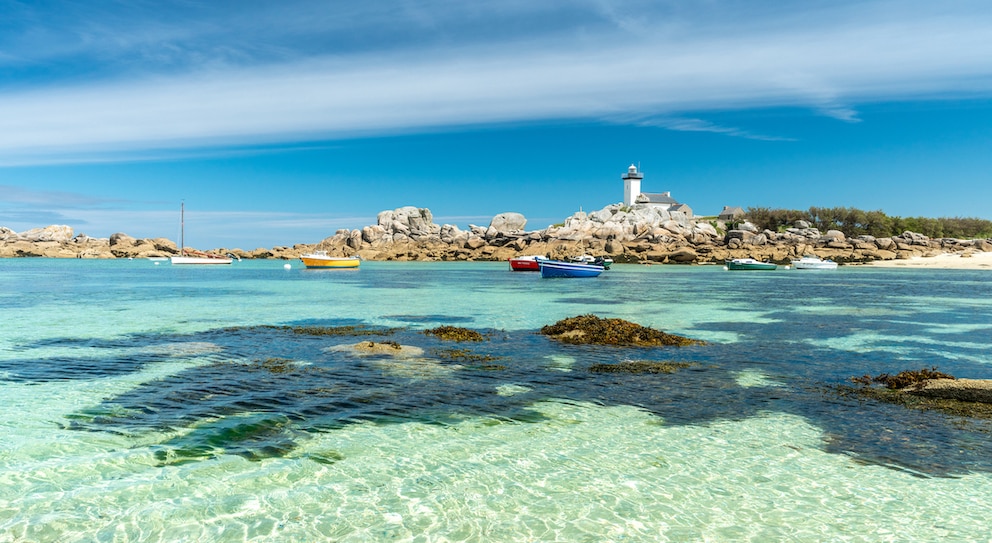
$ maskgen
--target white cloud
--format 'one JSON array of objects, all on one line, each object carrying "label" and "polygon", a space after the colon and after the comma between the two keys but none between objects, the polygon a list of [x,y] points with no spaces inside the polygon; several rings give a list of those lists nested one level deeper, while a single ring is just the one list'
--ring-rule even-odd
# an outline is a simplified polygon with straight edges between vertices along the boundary
[{"label": "white cloud", "polygon": [[[559,28],[549,36],[517,37],[511,42],[467,41],[429,47],[316,55],[262,64],[203,63],[196,69],[130,79],[123,75],[89,83],[69,82],[0,92],[0,164],[53,162],[161,149],[288,142],[491,123],[555,119],[669,118],[655,124],[678,130],[702,130],[735,136],[777,139],[773,136],[752,135],[746,128],[719,127],[700,119],[709,111],[774,106],[803,107],[846,122],[858,122],[857,104],[876,101],[992,94],[992,40],[987,39],[992,10],[931,13],[895,12],[890,3],[878,2],[817,15],[800,27],[783,23],[797,20],[798,11],[783,19],[747,20],[734,27],[728,15],[712,24],[680,19],[676,25],[655,12],[642,19],[605,9],[613,31],[599,27],[568,33]],[[417,15],[424,28],[455,24],[437,11]],[[523,4],[513,4],[507,10],[524,10]]]},{"label": "white cloud", "polygon": [[22,187],[6,185],[0,185],[0,191],[3,195],[3,201],[0,205],[0,209],[24,205],[43,204],[59,206],[94,207],[114,203],[118,200],[103,198],[95,198],[91,196],[74,192],[38,190],[27,189]]},{"label": "white cloud", "polygon": [[723,126],[705,120],[693,118],[664,118],[644,120],[636,123],[642,126],[654,126],[676,131],[701,132],[715,133],[730,136],[765,141],[795,141],[795,138],[757,134],[739,128]]}]

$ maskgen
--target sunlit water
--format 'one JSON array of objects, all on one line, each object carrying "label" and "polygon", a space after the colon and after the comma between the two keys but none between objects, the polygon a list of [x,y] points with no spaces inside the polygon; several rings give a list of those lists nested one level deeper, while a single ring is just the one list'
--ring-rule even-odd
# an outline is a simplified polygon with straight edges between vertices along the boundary
[{"label": "sunlit water", "polygon": [[[866,401],[836,393],[853,376],[934,367],[959,377],[992,378],[992,275],[987,271],[890,270],[844,267],[835,271],[726,272],[719,267],[617,266],[595,279],[541,279],[537,273],[510,273],[505,263],[365,263],[357,270],[304,271],[297,262],[240,262],[228,267],[178,267],[146,261],[0,260],[0,542],[145,541],[988,541],[992,509],[992,444],[988,424]],[[708,342],[702,346],[648,349],[561,345],[537,333],[541,326],[584,313],[619,318]],[[592,373],[589,366],[627,360],[690,362],[673,374]],[[483,343],[456,343],[421,333],[440,324],[471,328],[486,334]],[[345,346],[369,340],[420,348],[405,356],[359,355]],[[372,336],[319,336],[297,333],[296,326],[355,326]]]}]

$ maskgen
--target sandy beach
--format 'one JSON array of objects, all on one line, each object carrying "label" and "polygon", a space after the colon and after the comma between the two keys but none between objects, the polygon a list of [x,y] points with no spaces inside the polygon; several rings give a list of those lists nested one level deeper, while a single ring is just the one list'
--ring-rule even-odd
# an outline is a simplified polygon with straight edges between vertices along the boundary
[{"label": "sandy beach", "polygon": [[970,254],[945,254],[929,257],[919,257],[908,259],[877,261],[865,264],[871,266],[897,268],[903,267],[908,268],[930,268],[953,269],[992,269],[992,252],[982,252]]}]

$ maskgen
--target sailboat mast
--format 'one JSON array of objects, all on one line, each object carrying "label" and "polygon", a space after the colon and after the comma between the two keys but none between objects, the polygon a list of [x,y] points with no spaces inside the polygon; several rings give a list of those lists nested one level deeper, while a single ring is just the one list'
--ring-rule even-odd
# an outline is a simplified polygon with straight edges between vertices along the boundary
[{"label": "sailboat mast", "polygon": [[181,223],[180,246],[180,255],[185,256],[184,231],[184,200],[181,204]]}]

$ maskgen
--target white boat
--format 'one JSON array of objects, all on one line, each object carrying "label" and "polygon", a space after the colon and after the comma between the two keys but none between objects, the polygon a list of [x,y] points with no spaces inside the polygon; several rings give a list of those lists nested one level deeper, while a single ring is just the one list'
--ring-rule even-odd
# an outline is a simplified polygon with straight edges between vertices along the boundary
[{"label": "white boat", "polygon": [[187,250],[184,245],[184,202],[181,206],[181,222],[180,247],[180,255],[170,257],[171,263],[175,265],[220,265],[232,263],[232,258],[195,251]]},{"label": "white boat", "polygon": [[171,264],[177,265],[194,264],[207,264],[211,265],[220,264],[232,264],[232,259],[227,257],[210,255],[206,253],[201,253],[202,256],[192,255],[183,255],[170,257]]},{"label": "white boat", "polygon": [[607,270],[613,263],[613,259],[606,257],[594,257],[588,254],[584,254],[577,257],[570,258],[569,262],[588,264],[592,264],[602,266]]},{"label": "white boat", "polygon": [[792,267],[798,270],[824,270],[835,269],[839,266],[837,263],[831,260],[824,260],[814,256],[804,256],[800,259],[791,261]]}]

